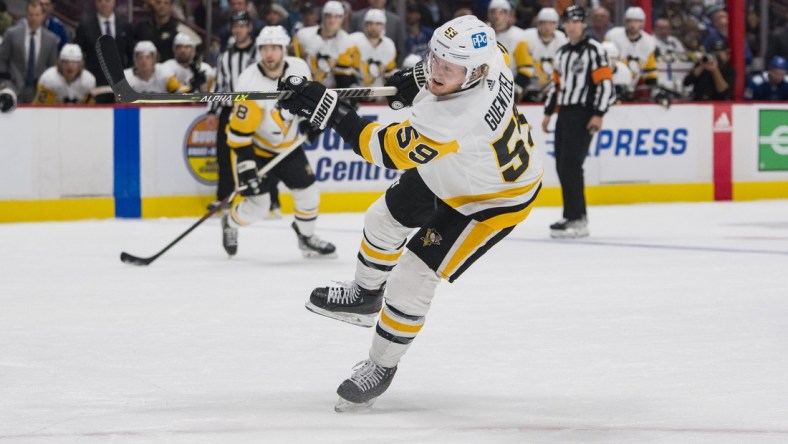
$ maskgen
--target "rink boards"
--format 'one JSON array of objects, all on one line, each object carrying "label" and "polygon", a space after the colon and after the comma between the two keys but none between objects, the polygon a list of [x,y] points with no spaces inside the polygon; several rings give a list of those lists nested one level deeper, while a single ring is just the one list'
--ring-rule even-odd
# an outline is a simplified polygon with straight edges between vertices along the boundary
[{"label": "rink boards", "polygon": [[[216,174],[215,133],[205,126],[203,107],[185,106],[117,107],[23,107],[10,114],[0,114],[0,130],[3,161],[0,165],[0,222],[123,217],[176,217],[203,214],[206,204],[214,198]],[[788,104],[709,103],[673,105],[669,110],[655,105],[619,105],[606,114],[603,129],[592,140],[589,156],[585,164],[588,201],[593,204],[788,198]],[[327,131],[305,149],[322,190],[321,207],[322,212],[362,211],[400,175],[365,163],[332,131]],[[522,105],[521,110],[533,125],[532,136],[545,164],[544,189],[539,198],[540,205],[561,205],[560,195],[553,157],[553,134],[541,131],[542,107]],[[361,106],[359,114],[385,124],[406,119],[408,110],[394,111],[384,106]],[[285,213],[292,209],[292,202],[285,189],[282,202]]]}]

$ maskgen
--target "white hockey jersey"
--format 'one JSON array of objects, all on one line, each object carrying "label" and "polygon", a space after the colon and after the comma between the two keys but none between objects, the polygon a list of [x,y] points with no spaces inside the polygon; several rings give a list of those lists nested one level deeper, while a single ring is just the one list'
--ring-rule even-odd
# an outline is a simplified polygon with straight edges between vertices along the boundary
[{"label": "white hockey jersey", "polygon": [[350,35],[351,42],[354,49],[352,53],[353,66],[356,76],[361,84],[366,87],[376,86],[384,86],[385,82],[396,70],[396,47],[394,43],[390,38],[383,36],[377,46],[373,46],[364,32],[357,32]]},{"label": "white hockey jersey", "polygon": [[[253,101],[236,102],[227,129],[227,144],[232,148],[241,148],[253,145],[258,156],[265,157],[271,157],[295,144],[300,144],[304,142],[305,136],[298,133],[298,125],[303,119],[278,108],[276,100],[257,100]],[[237,89],[243,91],[277,91],[278,79],[272,79],[264,75],[262,68],[258,62],[244,70],[237,82]],[[294,57],[286,57],[283,77],[298,76],[311,77],[309,68],[304,60]]]},{"label": "white hockey jersey", "polygon": [[633,41],[628,38],[625,27],[614,27],[606,33],[605,40],[614,43],[618,48],[620,52],[620,60],[628,66],[636,78],[636,83],[640,80],[652,80],[656,83],[657,75],[657,69],[655,56],[656,42],[654,37],[642,31],[640,37]]},{"label": "white hockey jersey", "polygon": [[342,74],[352,75],[352,42],[348,33],[340,29],[334,37],[327,39],[323,39],[319,32],[320,26],[316,25],[309,27],[303,28],[297,32],[293,42],[295,55],[304,59],[308,64],[312,74],[312,78],[330,88],[337,86],[334,75],[337,71]]},{"label": "white hockey jersey", "polygon": [[528,44],[528,48],[534,64],[535,74],[538,79],[538,89],[541,89],[552,82],[552,77],[554,61],[558,49],[569,41],[563,31],[555,30],[553,39],[549,43],[545,43],[539,35],[537,28],[529,28],[524,31],[525,40]]},{"label": "white hockey jersey", "polygon": [[37,91],[34,103],[43,104],[68,103],[86,103],[90,101],[91,97],[91,92],[96,86],[96,81],[94,76],[88,71],[83,69],[80,75],[71,83],[67,83],[66,80],[58,70],[57,66],[53,66],[49,68],[40,76],[37,87]]},{"label": "white hockey jersey", "polygon": [[505,31],[496,34],[496,38],[497,42],[504,46],[511,56],[509,66],[515,76],[519,73],[531,78],[535,75],[534,63],[530,52],[525,30],[516,26],[512,26]]},{"label": "white hockey jersey", "polygon": [[385,126],[372,122],[361,131],[359,145],[362,157],[369,162],[391,169],[404,169],[415,168],[430,190],[451,207],[495,229],[510,227],[524,220],[539,189],[543,172],[541,159],[530,135],[530,126],[515,107],[513,76],[503,55],[481,82],[467,90],[440,97],[433,95],[426,87],[415,97],[411,118],[400,123]]},{"label": "white hockey jersey", "polygon": [[[173,58],[161,63],[166,67],[172,71],[179,82],[185,85],[189,85],[194,77],[194,73],[189,65],[185,66],[177,62],[177,60]],[[199,70],[205,74],[206,82],[201,90],[204,92],[211,90],[216,78],[216,70],[207,63],[201,62]]]},{"label": "white hockey jersey", "polygon": [[137,92],[154,93],[180,93],[189,91],[189,86],[183,84],[177,80],[172,70],[160,63],[156,63],[154,69],[153,75],[147,80],[143,80],[137,76],[134,68],[129,68],[124,71],[125,76],[131,87]]}]

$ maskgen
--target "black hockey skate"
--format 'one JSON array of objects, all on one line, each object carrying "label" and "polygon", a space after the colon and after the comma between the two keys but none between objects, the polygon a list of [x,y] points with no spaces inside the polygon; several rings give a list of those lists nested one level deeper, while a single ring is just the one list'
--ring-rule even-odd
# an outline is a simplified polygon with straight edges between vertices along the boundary
[{"label": "black hockey skate", "polygon": [[335,245],[323,240],[315,235],[309,236],[302,235],[295,221],[291,225],[294,230],[298,238],[298,244],[303,256],[306,258],[337,258]]},{"label": "black hockey skate", "polygon": [[229,214],[225,214],[222,218],[221,222],[222,232],[222,243],[224,248],[228,255],[233,256],[237,253],[238,241],[238,229],[233,227],[229,225],[228,220]]},{"label": "black hockey skate", "polygon": [[550,226],[551,232],[550,234],[552,238],[563,239],[569,239],[585,237],[589,236],[589,231],[586,217],[582,217],[578,219],[569,220],[565,218],[555,223]]},{"label": "black hockey skate", "polygon": [[326,287],[318,287],[310,294],[310,299],[306,304],[307,309],[317,314],[364,327],[371,327],[375,324],[375,320],[383,305],[383,289],[373,290],[367,290],[357,285],[355,281],[349,282],[336,282]]},{"label": "black hockey skate", "polygon": [[335,407],[335,412],[344,412],[358,410],[369,407],[373,404],[379,396],[385,392],[390,385],[397,370],[397,366],[390,368],[380,366],[371,360],[366,360],[357,364],[354,368],[354,372],[351,377],[342,382],[337,391],[339,398]]}]

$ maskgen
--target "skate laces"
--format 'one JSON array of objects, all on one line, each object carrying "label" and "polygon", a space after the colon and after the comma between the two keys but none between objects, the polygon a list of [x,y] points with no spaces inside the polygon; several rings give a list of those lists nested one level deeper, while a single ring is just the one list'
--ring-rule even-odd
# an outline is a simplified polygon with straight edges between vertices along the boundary
[{"label": "skate laces", "polygon": [[337,285],[331,285],[327,287],[328,289],[327,301],[330,303],[349,304],[355,301],[360,291],[355,281],[347,282],[332,281]]},{"label": "skate laces", "polygon": [[349,379],[363,391],[367,391],[380,384],[386,375],[386,369],[369,360],[365,360],[358,363],[353,367],[354,373]]},{"label": "skate laces", "polygon": [[326,248],[330,243],[321,239],[317,235],[313,235],[308,237],[304,236],[304,240],[306,244],[315,249],[322,250]]}]

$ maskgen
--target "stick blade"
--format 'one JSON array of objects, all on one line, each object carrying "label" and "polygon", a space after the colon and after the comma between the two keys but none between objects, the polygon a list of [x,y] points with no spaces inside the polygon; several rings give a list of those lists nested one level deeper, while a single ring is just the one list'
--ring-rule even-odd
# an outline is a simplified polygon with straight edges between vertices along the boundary
[{"label": "stick blade", "polygon": [[151,261],[147,259],[137,257],[129,254],[123,251],[120,256],[120,260],[124,263],[132,265],[141,266],[145,266],[149,265]]},{"label": "stick blade", "polygon": [[135,94],[125,77],[123,66],[114,38],[108,35],[103,35],[96,41],[96,50],[98,59],[103,72],[109,83],[111,88],[120,102],[133,102],[133,98]]}]

